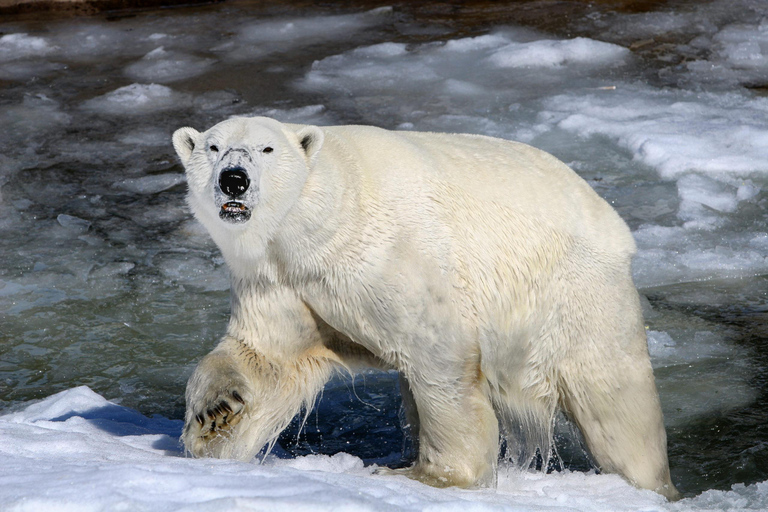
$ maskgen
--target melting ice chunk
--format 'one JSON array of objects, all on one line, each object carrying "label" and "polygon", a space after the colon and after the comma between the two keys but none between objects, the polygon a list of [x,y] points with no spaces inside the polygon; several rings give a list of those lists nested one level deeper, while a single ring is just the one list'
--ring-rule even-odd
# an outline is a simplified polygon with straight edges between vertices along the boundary
[{"label": "melting ice chunk", "polygon": [[320,125],[324,125],[333,124],[333,117],[323,105],[308,105],[308,106],[286,109],[270,108],[268,109],[262,108],[255,110],[252,114],[256,116],[264,116],[273,118],[285,123],[311,124]]},{"label": "melting ice chunk", "polygon": [[88,100],[82,105],[85,109],[105,114],[124,115],[153,113],[158,111],[182,108],[191,105],[191,99],[189,95],[176,92],[166,86],[155,84],[140,84],[136,83],[119,88],[109,93]]},{"label": "melting ice chunk", "polygon": [[240,37],[251,42],[278,43],[282,44],[287,43],[293,45],[299,40],[318,39],[330,39],[338,37],[348,38],[355,32],[380,23],[388,19],[392,12],[392,7],[383,7],[360,14],[339,15],[331,16],[316,16],[304,18],[287,19],[281,22],[273,20],[253,23],[244,26],[240,31]]},{"label": "melting ice chunk", "polygon": [[558,67],[568,64],[587,64],[591,66],[612,63],[621,63],[630,54],[629,50],[620,46],[586,38],[580,37],[569,40],[541,40],[524,43],[512,42],[496,50],[487,60],[493,65],[504,68],[537,67]]},{"label": "melting ice chunk", "polygon": [[663,178],[673,178],[692,170],[714,173],[738,173],[763,171],[768,160],[768,136],[763,117],[768,109],[768,101],[736,95],[699,94],[680,91],[659,91],[637,86],[629,86],[607,95],[587,94],[563,94],[546,101],[545,108],[550,111],[540,118],[556,121],[558,127],[584,136],[601,135],[609,137],[633,153],[637,159],[657,169]]},{"label": "melting ice chunk", "polygon": [[202,74],[214,63],[214,59],[196,57],[175,51],[167,51],[163,47],[159,47],[144,56],[143,58],[126,68],[125,72],[129,77],[139,80],[163,83],[168,83],[193,77]]},{"label": "melting ice chunk", "polygon": [[163,130],[155,128],[142,128],[121,134],[118,138],[119,142],[127,145],[136,146],[167,146],[170,134]]},{"label": "melting ice chunk", "polygon": [[677,183],[679,195],[681,199],[678,216],[687,221],[696,221],[698,225],[712,225],[722,218],[721,213],[734,212],[738,206],[737,189],[727,184],[705,176],[690,174],[680,178]]},{"label": "melting ice chunk", "polygon": [[154,175],[144,177],[127,179],[116,182],[112,185],[114,188],[128,192],[140,194],[155,194],[171,188],[185,181],[185,174],[169,173],[164,174]]},{"label": "melting ice chunk", "polygon": [[392,7],[384,7],[357,14],[353,14],[299,18],[276,19],[246,23],[238,31],[237,36],[213,49],[224,54],[228,60],[241,60],[252,59],[277,52],[283,52],[318,42],[350,38],[357,32],[383,23],[391,19]]},{"label": "melting ice chunk", "polygon": [[727,64],[738,69],[763,68],[768,71],[768,23],[764,19],[761,23],[754,25],[749,24],[729,25],[723,29],[713,38],[720,46],[720,56],[724,58]]},{"label": "melting ice chunk", "polygon": [[57,222],[63,227],[72,232],[80,234],[81,233],[85,233],[91,227],[91,222],[77,217],[65,214],[61,214],[57,216]]},{"label": "melting ice chunk", "polygon": [[6,34],[0,38],[0,62],[5,61],[15,60],[37,56],[43,56],[51,53],[54,49],[45,38],[33,36],[23,33]]}]

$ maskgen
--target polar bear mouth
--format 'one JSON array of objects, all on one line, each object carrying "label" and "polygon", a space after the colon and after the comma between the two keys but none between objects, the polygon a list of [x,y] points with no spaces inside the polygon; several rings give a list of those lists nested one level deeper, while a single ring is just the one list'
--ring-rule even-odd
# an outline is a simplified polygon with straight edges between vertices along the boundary
[{"label": "polar bear mouth", "polygon": [[239,223],[245,222],[249,220],[251,215],[250,209],[243,203],[239,201],[229,201],[222,205],[218,216],[223,220],[228,222]]}]

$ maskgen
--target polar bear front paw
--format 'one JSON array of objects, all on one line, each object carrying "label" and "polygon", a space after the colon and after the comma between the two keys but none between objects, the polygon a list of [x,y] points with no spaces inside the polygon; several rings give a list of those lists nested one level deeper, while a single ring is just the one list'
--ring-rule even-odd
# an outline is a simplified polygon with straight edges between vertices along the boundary
[{"label": "polar bear front paw", "polygon": [[184,430],[183,441],[186,449],[196,457],[218,457],[223,445],[231,436],[233,428],[243,419],[246,409],[246,401],[238,390],[229,390],[220,393],[211,399],[203,401],[199,407],[193,407],[188,417]]},{"label": "polar bear front paw", "polygon": [[200,437],[207,439],[211,439],[220,435],[228,431],[241,420],[245,402],[238,391],[234,390],[229,393],[229,397],[221,400],[213,406],[195,414],[195,418],[199,425],[200,431]]}]

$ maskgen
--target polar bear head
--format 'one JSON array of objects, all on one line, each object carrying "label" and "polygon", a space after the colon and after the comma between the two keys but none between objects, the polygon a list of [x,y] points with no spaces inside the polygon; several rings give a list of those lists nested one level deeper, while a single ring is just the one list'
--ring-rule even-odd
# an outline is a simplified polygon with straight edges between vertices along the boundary
[{"label": "polar bear head", "polygon": [[217,242],[223,241],[234,232],[249,232],[266,241],[271,237],[287,213],[299,198],[313,162],[323,143],[323,132],[316,126],[291,127],[270,118],[254,117],[250,118],[233,118],[218,124],[203,133],[188,127],[178,129],[173,136],[173,145],[186,171],[189,190],[188,201],[195,215],[206,227]]}]

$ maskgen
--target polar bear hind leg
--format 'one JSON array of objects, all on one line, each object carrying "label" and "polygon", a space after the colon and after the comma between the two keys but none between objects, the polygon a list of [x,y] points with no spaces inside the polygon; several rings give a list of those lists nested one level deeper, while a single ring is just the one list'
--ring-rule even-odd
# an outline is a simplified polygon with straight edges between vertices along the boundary
[{"label": "polar bear hind leg", "polygon": [[562,358],[557,373],[561,406],[579,427],[594,459],[602,471],[620,474],[637,487],[654,490],[670,499],[676,499],[680,496],[671,481],[667,455],[667,441],[660,404],[648,353],[646,336],[638,296],[627,270],[603,277],[604,286],[598,288],[593,277],[591,287],[580,286],[571,289],[581,291],[581,297],[571,297],[569,303],[576,306],[564,313],[572,319],[564,334],[571,340],[566,357]]},{"label": "polar bear hind leg", "polygon": [[407,368],[400,371],[406,375],[401,380],[401,388],[405,388],[404,404],[407,420],[417,424],[418,457],[414,465],[408,468],[394,469],[380,468],[378,474],[401,474],[435,487],[447,487],[454,486],[466,488],[495,485],[499,440],[498,421],[489,398],[488,385],[477,365],[465,365],[459,376],[446,366],[440,377],[426,379],[418,372],[409,372]]}]

